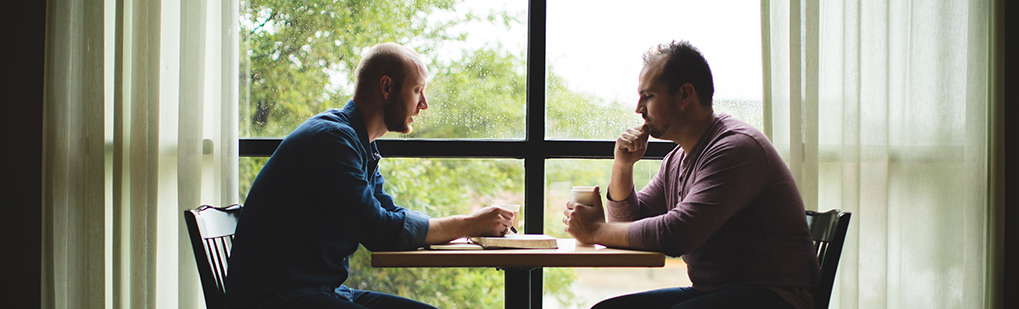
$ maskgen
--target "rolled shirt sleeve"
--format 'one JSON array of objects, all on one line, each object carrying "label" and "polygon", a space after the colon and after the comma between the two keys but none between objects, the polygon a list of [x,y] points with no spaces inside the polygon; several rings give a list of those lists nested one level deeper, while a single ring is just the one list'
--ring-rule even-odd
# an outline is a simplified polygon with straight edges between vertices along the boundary
[{"label": "rolled shirt sleeve", "polygon": [[405,212],[403,228],[395,248],[395,250],[408,250],[417,248],[424,245],[428,233],[430,216],[417,211],[406,210]]}]

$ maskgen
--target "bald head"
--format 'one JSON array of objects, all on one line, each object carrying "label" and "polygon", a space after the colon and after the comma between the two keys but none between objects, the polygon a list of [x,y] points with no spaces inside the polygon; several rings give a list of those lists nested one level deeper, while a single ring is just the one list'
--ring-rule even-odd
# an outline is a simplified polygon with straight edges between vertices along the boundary
[{"label": "bald head", "polygon": [[356,74],[355,93],[366,93],[379,88],[378,81],[384,76],[388,76],[393,80],[396,85],[402,85],[409,69],[417,69],[425,71],[425,66],[418,53],[412,49],[395,43],[383,43],[371,47],[363,57],[360,62],[356,70]]}]

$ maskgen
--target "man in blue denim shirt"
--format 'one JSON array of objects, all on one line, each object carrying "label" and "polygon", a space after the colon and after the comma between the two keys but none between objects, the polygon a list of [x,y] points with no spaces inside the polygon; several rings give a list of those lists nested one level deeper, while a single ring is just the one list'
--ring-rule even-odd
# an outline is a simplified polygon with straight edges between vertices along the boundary
[{"label": "man in blue denim shirt", "polygon": [[410,48],[391,43],[384,43],[371,48],[358,65],[354,97],[341,109],[333,109],[312,117],[286,137],[257,177],[250,191],[237,227],[226,283],[226,306],[233,308],[435,308],[417,301],[382,293],[352,289],[342,285],[349,275],[348,259],[362,244],[371,251],[408,250],[428,244],[444,243],[459,237],[504,235],[513,221],[513,212],[495,207],[487,207],[469,215],[435,218],[399,207],[383,189],[384,179],[378,170],[379,154],[374,140],[389,131],[409,133],[414,116],[428,107],[424,94],[427,70],[419,55]]}]

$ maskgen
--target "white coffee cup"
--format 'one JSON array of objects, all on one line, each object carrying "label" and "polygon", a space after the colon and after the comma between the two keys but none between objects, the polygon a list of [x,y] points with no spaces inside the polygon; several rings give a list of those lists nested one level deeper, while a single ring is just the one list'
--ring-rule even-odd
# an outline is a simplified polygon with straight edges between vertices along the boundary
[{"label": "white coffee cup", "polygon": [[509,210],[514,213],[514,217],[513,221],[512,226],[518,230],[519,230],[520,211],[521,205],[511,204],[496,204],[491,206],[493,206]]},{"label": "white coffee cup", "polygon": [[596,205],[600,198],[599,194],[595,190],[596,186],[574,186],[571,190],[571,196],[573,201],[577,203],[585,205],[592,206]]},{"label": "white coffee cup", "polygon": [[[591,206],[595,206],[600,199],[599,195],[595,190],[596,186],[574,186],[571,190],[571,196],[573,201],[580,204]],[[590,247],[594,244],[588,244],[582,243],[578,241],[576,246],[586,247]]]}]

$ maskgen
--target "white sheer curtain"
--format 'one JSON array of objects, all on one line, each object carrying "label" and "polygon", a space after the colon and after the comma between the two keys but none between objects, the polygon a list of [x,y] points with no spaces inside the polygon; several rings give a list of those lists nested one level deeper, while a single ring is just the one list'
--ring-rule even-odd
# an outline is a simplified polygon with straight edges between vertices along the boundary
[{"label": "white sheer curtain", "polygon": [[833,293],[832,308],[983,308],[991,305],[988,296],[988,216],[990,207],[988,199],[989,92],[990,0],[869,1],[865,0],[763,0],[762,7],[765,54],[765,105],[766,129],[795,174],[808,208],[825,210],[835,208],[854,212]]},{"label": "white sheer curtain", "polygon": [[44,131],[44,197],[43,308],[203,308],[204,303],[182,211],[202,204],[223,205],[237,203],[237,100],[238,94],[237,1],[175,0],[53,0],[48,3]]}]

